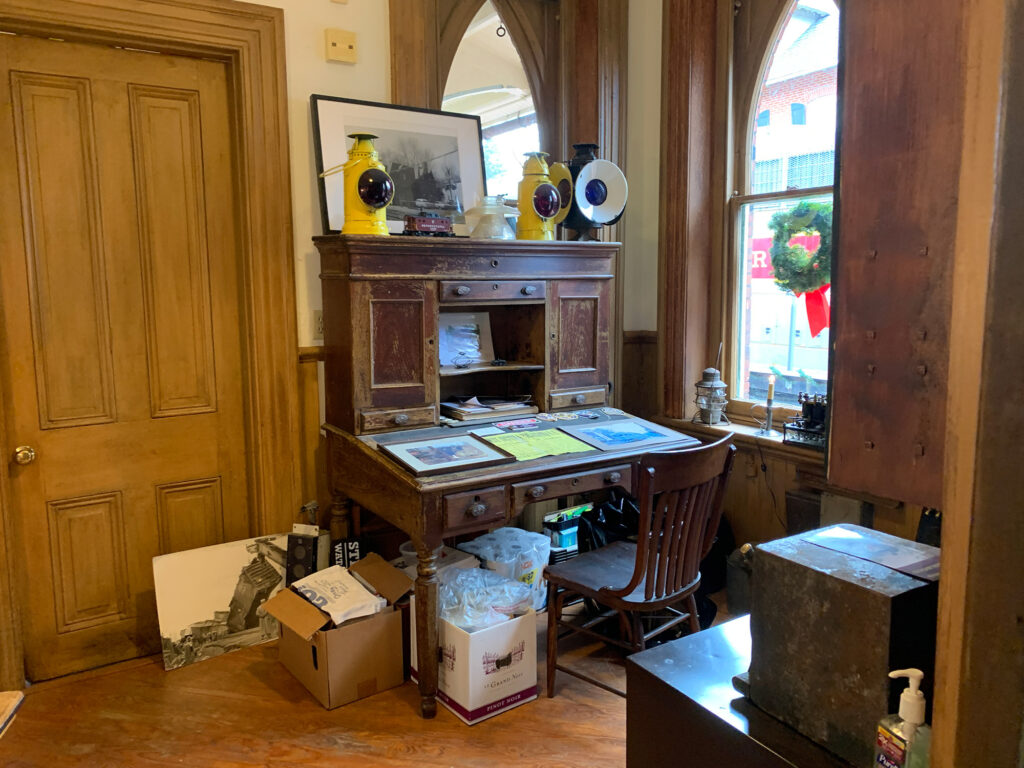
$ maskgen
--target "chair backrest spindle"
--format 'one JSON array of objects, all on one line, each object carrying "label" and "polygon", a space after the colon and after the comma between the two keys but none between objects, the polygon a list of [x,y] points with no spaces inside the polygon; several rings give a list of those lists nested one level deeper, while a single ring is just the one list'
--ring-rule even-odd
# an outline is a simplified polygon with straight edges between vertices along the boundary
[{"label": "chair backrest spindle", "polygon": [[729,435],[716,442],[690,449],[647,453],[641,460],[638,502],[640,509],[639,534],[634,572],[629,584],[621,589],[607,589],[610,594],[626,597],[644,581],[645,600],[663,600],[692,587],[699,577],[699,566],[712,544],[721,516],[722,495],[735,450]]}]

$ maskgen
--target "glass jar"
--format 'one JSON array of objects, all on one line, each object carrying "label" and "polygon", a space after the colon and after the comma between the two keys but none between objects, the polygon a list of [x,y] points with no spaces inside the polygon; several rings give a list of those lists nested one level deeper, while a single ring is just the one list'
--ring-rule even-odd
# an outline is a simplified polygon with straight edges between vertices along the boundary
[{"label": "glass jar", "polygon": [[470,237],[476,239],[492,239],[515,240],[515,232],[506,217],[515,215],[515,211],[504,204],[504,195],[484,196],[479,206],[473,208],[466,212],[467,225],[470,229]]}]

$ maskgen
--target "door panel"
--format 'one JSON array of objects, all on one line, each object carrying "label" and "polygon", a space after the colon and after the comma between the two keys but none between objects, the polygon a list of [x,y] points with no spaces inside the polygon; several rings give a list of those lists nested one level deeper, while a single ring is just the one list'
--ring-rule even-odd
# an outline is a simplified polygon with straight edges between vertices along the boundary
[{"label": "door panel", "polygon": [[[101,238],[102,230],[92,96],[87,79],[14,72],[11,78],[16,140],[25,197],[23,204],[26,233],[25,239],[40,421],[42,428],[104,423],[115,420],[112,353],[106,290],[107,275]],[[79,247],[67,249],[68,240],[74,240]]]},{"label": "door panel", "polygon": [[551,282],[551,290],[549,316],[555,343],[551,345],[550,375],[551,389],[555,391],[583,387],[606,386],[608,382],[609,312],[610,281],[606,280],[560,280]]},{"label": "door panel", "polygon": [[15,561],[22,562],[20,590],[28,679],[39,680],[160,650],[152,576],[152,556],[250,535],[240,322],[240,270],[228,82],[223,64],[101,47],[4,35],[0,37],[0,157],[17,157],[17,164],[0,167],[0,234],[7,245],[0,253],[0,282],[6,434],[13,443],[33,445],[38,458],[27,466],[11,465],[11,504]]},{"label": "door panel", "polygon": [[437,355],[434,339],[437,320],[436,287],[435,283],[402,281],[376,281],[357,284],[355,288],[355,306],[367,313],[364,321],[368,337],[365,347],[367,354],[362,372],[355,372],[359,382],[357,399],[360,404],[367,403],[375,408],[413,406],[431,404],[436,400]]},{"label": "door panel", "polygon": [[[216,387],[210,317],[210,295],[202,178],[202,152],[198,92],[129,85],[135,182],[139,204],[140,245],[144,290],[152,416],[216,411]],[[182,215],[168,216],[167,211],[177,211]]]}]

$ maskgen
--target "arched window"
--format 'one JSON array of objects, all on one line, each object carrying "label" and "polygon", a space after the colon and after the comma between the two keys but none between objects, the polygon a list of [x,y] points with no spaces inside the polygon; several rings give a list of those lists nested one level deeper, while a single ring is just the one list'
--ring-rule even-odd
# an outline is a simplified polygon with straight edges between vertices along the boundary
[{"label": "arched window", "polygon": [[[523,153],[540,149],[536,109],[522,62],[494,6],[487,0],[470,24],[455,55],[445,88],[442,110],[480,115],[488,195],[504,194],[514,200],[522,173]],[[477,201],[467,201],[466,205],[474,205]]]},{"label": "arched window", "polygon": [[[833,0],[795,0],[788,8],[765,58],[763,79],[746,115],[737,114],[735,124],[751,126],[747,144],[745,185],[732,200],[732,241],[738,262],[731,291],[734,336],[729,374],[734,400],[763,401],[773,380],[776,404],[797,406],[799,393],[826,394],[828,381],[830,262],[813,264],[821,239],[821,229],[830,229],[834,172],[839,11]],[[773,237],[788,224],[794,235],[773,252]],[[785,115],[788,110],[792,120],[766,120],[762,116],[773,113]],[[812,226],[802,230],[801,216]]]}]

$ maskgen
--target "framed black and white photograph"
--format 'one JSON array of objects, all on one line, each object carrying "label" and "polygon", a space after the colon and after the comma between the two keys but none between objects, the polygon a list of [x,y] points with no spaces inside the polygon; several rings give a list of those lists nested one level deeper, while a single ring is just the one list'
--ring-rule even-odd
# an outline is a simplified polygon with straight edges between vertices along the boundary
[{"label": "framed black and white photograph", "polygon": [[637,418],[624,419],[572,426],[558,426],[562,431],[598,449],[609,451],[646,446],[683,439],[683,435],[671,429]]},{"label": "framed black and white photograph", "polygon": [[516,461],[513,455],[470,434],[451,437],[437,437],[399,443],[379,444],[380,449],[418,476],[448,473],[463,470],[480,468]]},{"label": "framed black and white photograph", "polygon": [[464,212],[478,203],[486,191],[484,172],[480,120],[478,116],[390,105],[314,94],[311,98],[316,168],[324,233],[339,233],[344,222],[344,189],[342,172],[320,177],[325,170],[345,163],[353,140],[348,137],[353,133],[369,133],[378,137],[373,143],[386,170],[395,182],[395,197],[387,212],[388,227],[392,234],[403,231],[405,216],[427,212],[451,218],[456,232],[466,235]]}]

